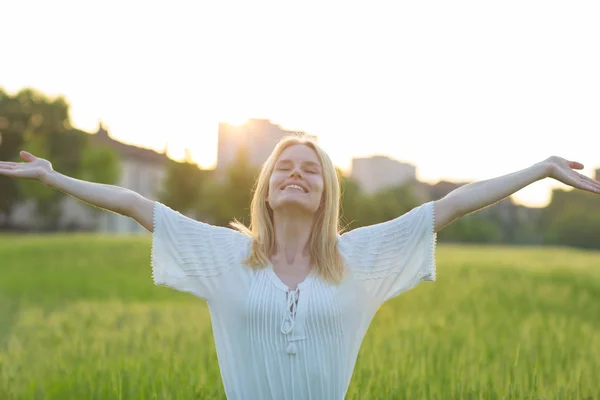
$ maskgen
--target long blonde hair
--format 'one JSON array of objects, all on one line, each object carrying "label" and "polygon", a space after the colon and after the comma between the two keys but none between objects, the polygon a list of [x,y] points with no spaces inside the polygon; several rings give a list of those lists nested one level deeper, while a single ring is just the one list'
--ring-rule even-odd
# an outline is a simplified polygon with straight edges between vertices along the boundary
[{"label": "long blonde hair", "polygon": [[311,137],[303,135],[283,136],[266,161],[262,166],[259,176],[255,184],[253,196],[251,203],[251,217],[250,228],[237,221],[229,223],[232,227],[252,238],[252,244],[250,253],[244,263],[254,269],[261,269],[270,264],[269,256],[273,254],[276,250],[273,212],[267,202],[269,182],[274,166],[282,152],[291,145],[302,144],[313,149],[321,162],[324,187],[321,203],[315,214],[313,229],[309,239],[309,251],[312,264],[319,276],[330,283],[340,283],[345,274],[344,263],[338,249],[337,237],[340,231],[339,223],[340,193],[340,185],[336,169],[328,155]]}]

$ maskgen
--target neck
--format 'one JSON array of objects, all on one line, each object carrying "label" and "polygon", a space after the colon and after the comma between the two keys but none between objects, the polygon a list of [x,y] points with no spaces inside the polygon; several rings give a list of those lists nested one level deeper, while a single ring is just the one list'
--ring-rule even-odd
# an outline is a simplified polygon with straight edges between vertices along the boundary
[{"label": "neck", "polygon": [[300,212],[295,210],[287,210],[273,213],[274,223],[276,251],[271,257],[275,260],[289,264],[306,260],[310,258],[309,245],[309,241],[313,226],[313,215],[308,215],[304,212]]}]

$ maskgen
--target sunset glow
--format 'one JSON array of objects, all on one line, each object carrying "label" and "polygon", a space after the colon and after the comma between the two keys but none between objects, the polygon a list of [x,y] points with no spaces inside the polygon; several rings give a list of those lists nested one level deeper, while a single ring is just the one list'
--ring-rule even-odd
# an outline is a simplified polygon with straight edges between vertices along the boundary
[{"label": "sunset glow", "polygon": [[[217,123],[241,124],[249,118],[266,118],[286,129],[313,133],[338,166],[348,170],[352,157],[383,154],[417,165],[418,179],[433,183],[441,179],[458,181],[487,179],[519,170],[555,154],[585,163],[584,175],[593,176],[593,168],[600,168],[598,145],[600,141],[600,73],[600,42],[600,5],[596,3],[549,3],[544,1],[487,3],[469,1],[381,3],[316,2],[286,3],[273,1],[241,2],[172,2],[166,3],[80,2],[61,0],[53,2],[9,2],[2,6],[5,17],[0,32],[11,39],[3,44],[3,53],[11,56],[0,64],[0,86],[12,92],[28,86],[50,95],[63,94],[71,105],[72,122],[79,128],[94,133],[101,119],[117,140],[160,150],[168,143],[170,157],[181,159],[187,146],[201,167],[210,168],[216,163]],[[531,206],[545,206],[551,187],[566,187],[556,181],[545,180],[529,186],[515,195],[518,201]]]}]

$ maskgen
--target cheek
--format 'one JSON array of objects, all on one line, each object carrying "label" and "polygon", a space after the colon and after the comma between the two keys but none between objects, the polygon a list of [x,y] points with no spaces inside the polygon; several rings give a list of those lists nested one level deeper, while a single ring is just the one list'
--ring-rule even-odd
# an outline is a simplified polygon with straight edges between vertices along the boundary
[{"label": "cheek", "polygon": [[275,176],[271,176],[270,181],[269,179],[268,193],[272,193],[272,191],[274,191],[277,185],[276,184],[276,178]]},{"label": "cheek", "polygon": [[317,179],[313,184],[313,188],[315,188],[318,192],[321,196],[324,190],[324,183],[322,179]]}]

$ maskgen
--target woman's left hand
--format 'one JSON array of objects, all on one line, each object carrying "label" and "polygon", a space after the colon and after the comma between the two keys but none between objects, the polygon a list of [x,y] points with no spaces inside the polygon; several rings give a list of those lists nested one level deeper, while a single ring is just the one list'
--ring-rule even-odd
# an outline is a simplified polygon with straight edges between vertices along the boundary
[{"label": "woman's left hand", "polygon": [[551,156],[542,163],[546,166],[548,172],[548,176],[570,186],[580,189],[595,193],[600,194],[600,182],[574,171],[583,169],[584,165],[575,161],[569,161],[563,158],[555,156]]}]

